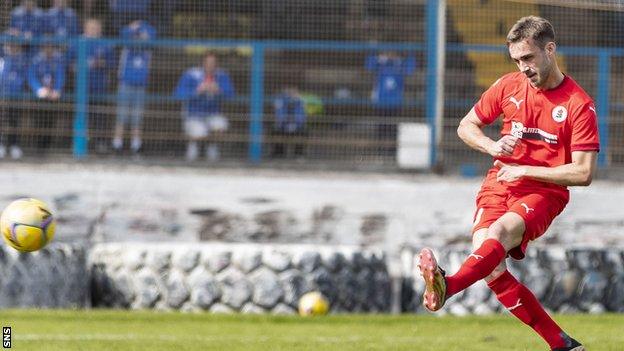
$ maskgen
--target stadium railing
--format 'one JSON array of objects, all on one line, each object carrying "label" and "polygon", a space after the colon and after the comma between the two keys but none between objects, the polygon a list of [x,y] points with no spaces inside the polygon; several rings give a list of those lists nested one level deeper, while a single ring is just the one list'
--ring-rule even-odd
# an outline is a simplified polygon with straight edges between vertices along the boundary
[{"label": "stadium railing", "polygon": [[[199,65],[200,53],[206,49],[214,50],[223,58],[221,66],[231,72],[237,96],[226,104],[225,112],[231,123],[230,132],[222,138],[224,158],[254,163],[274,160],[271,149],[275,143],[283,142],[288,145],[302,144],[306,147],[305,162],[347,164],[396,169],[395,141],[378,135],[376,126],[383,123],[397,126],[405,122],[427,123],[434,134],[434,120],[425,113],[435,85],[427,81],[425,72],[429,65],[426,57],[427,43],[380,43],[279,40],[194,40],[163,39],[139,42],[141,46],[156,49],[152,78],[159,83],[150,85],[144,126],[145,156],[183,158],[185,139],[180,126],[180,106],[172,94],[178,78],[186,68]],[[5,127],[5,131],[17,131],[25,141],[46,133],[59,139],[52,147],[56,152],[82,158],[98,153],[98,147],[90,142],[95,139],[110,140],[113,129],[111,123],[115,118],[115,87],[111,85],[110,94],[89,97],[87,55],[89,45],[105,44],[117,47],[137,45],[137,41],[116,39],[81,39],[67,41],[31,40],[28,45],[39,45],[45,42],[77,48],[77,59],[74,71],[68,72],[69,86],[61,104],[50,108],[62,113],[65,121],[51,130],[38,126]],[[617,130],[620,123],[610,117],[624,112],[624,103],[618,98],[619,90],[613,87],[613,62],[624,57],[624,49],[605,47],[567,47],[558,48],[570,61],[579,56],[593,63],[586,76],[575,76],[596,100],[602,148],[598,162],[602,167],[622,161],[613,153],[622,154],[621,137],[609,131]],[[397,51],[406,55],[415,55],[419,65],[413,77],[406,78],[406,98],[401,115],[389,118],[377,115],[368,96],[373,78],[361,76],[366,56],[384,50]],[[456,123],[477,99],[478,94],[456,95],[448,88],[460,83],[447,78],[444,100],[444,114],[442,139],[438,147],[431,137],[432,163],[450,170],[473,165],[482,166],[489,161],[474,154],[467,154],[454,133]],[[325,114],[317,112],[308,116],[308,131],[306,135],[285,139],[270,133],[273,122],[272,101],[283,85],[298,85],[297,79],[306,82],[305,87],[314,93],[318,106]],[[446,55],[474,52],[498,53],[504,61],[506,49],[504,45],[476,45],[447,43]],[[90,111],[99,111],[108,119],[106,127],[91,128],[88,117]],[[32,94],[23,93],[18,102],[13,102],[17,107],[32,110]],[[350,73],[343,84],[338,84],[343,77],[330,76],[343,69]],[[296,70],[303,65],[316,66],[317,70]],[[24,42],[14,38],[3,37],[2,42]],[[310,79],[314,72],[330,77]],[[615,147],[611,148],[610,137],[616,139]],[[334,60],[335,70],[328,69]],[[315,56],[313,63],[305,57]]]}]

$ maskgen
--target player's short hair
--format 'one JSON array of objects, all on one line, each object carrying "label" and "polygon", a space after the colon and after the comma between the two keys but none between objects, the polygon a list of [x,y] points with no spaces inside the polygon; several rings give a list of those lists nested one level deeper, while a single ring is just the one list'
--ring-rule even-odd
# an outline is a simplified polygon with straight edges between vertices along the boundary
[{"label": "player's short hair", "polygon": [[552,24],[547,20],[541,17],[535,16],[529,16],[519,19],[510,30],[506,38],[507,44],[508,45],[528,39],[533,39],[538,46],[542,49],[544,49],[547,43],[555,41],[555,33]]}]

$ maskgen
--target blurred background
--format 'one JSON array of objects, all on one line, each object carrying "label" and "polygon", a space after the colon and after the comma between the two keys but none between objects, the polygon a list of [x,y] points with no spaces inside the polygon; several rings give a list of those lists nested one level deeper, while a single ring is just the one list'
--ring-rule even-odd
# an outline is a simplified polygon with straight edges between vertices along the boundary
[{"label": "blurred background", "polygon": [[[90,0],[4,1],[0,8],[0,26],[3,30],[3,118],[0,156],[31,159],[53,158],[126,161],[121,156],[135,156],[154,165],[175,163],[253,165],[315,169],[360,169],[390,171],[417,169],[472,176],[489,165],[489,158],[468,150],[455,135],[456,125],[488,86],[505,73],[516,69],[505,48],[505,34],[519,17],[531,14],[543,16],[552,21],[558,36],[560,66],[586,89],[597,102],[602,145],[599,162],[602,169],[619,168],[623,161],[621,113],[624,109],[621,87],[624,4],[614,0],[557,1],[417,0],[274,1]],[[218,77],[215,91],[195,92],[204,76],[206,51]],[[53,97],[38,95],[36,90],[47,84],[54,89]],[[497,134],[496,125],[488,133]],[[46,50],[51,59],[44,60]]]}]

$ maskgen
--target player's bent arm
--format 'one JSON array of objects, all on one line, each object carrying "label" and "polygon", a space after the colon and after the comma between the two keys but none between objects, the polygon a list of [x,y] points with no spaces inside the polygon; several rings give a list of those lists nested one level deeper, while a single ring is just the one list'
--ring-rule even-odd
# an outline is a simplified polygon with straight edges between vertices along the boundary
[{"label": "player's bent arm", "polygon": [[482,129],[485,124],[481,120],[477,115],[473,108],[461,121],[457,130],[458,136],[468,145],[474,149],[488,154],[494,157],[509,156],[513,154],[514,149],[519,142],[518,138],[511,135],[504,135],[501,139],[494,141],[483,133]]},{"label": "player's bent arm", "polygon": [[537,180],[567,186],[587,186],[591,184],[593,175],[596,168],[597,152],[593,151],[574,151],[572,154],[572,163],[550,168],[548,167],[525,166],[526,170],[525,176]]},{"label": "player's bent arm", "polygon": [[482,129],[484,124],[477,115],[473,107],[460,122],[457,131],[458,136],[469,146],[474,149],[489,154],[493,144],[495,143],[492,139],[485,135]]}]

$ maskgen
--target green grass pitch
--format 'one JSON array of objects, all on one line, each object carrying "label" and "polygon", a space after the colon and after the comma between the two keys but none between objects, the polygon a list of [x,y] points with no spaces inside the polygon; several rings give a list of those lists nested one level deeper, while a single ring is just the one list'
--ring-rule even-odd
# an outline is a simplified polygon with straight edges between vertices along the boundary
[{"label": "green grass pitch", "polygon": [[[546,345],[528,328],[510,316],[466,317],[439,317],[428,315],[333,315],[324,317],[306,318],[286,316],[215,315],[206,313],[148,312],[109,310],[72,311],[68,310],[0,310],[0,324],[12,327],[12,350],[87,350],[91,351],[108,350],[342,350],[547,350]],[[584,343],[590,351],[609,350],[624,350],[624,314],[601,315],[559,315],[554,318],[572,335]]]}]

